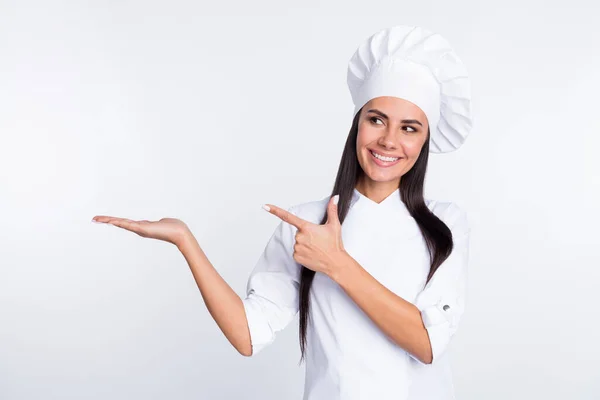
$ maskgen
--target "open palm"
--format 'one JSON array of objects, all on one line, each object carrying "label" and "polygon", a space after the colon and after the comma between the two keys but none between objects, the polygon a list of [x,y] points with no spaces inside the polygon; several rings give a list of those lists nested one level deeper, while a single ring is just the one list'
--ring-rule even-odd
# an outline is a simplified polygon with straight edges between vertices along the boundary
[{"label": "open palm", "polygon": [[186,224],[181,220],[173,218],[163,218],[158,221],[153,221],[143,220],[137,221],[128,219],[109,216],[95,216],[92,221],[100,223],[107,223],[133,232],[143,237],[156,239],[168,242],[173,244],[178,245],[184,237],[185,233],[189,230]]}]

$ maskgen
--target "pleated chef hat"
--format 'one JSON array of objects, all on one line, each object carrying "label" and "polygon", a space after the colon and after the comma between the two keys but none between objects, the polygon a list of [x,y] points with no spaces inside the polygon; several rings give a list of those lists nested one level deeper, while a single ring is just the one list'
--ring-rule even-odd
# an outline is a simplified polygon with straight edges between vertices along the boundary
[{"label": "pleated chef hat", "polygon": [[470,81],[465,67],[447,41],[440,35],[416,26],[404,26],[400,25],[382,30],[370,36],[358,48],[348,63],[347,82],[355,108],[354,115],[371,99],[382,96],[392,96],[407,100],[418,106],[426,115],[430,128],[430,152],[437,153],[451,152],[459,148],[467,138],[472,126]]}]

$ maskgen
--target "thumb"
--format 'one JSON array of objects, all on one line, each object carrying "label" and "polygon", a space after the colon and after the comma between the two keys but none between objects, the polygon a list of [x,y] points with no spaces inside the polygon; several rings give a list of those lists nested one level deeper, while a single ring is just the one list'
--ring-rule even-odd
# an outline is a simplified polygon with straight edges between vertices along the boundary
[{"label": "thumb", "polygon": [[327,210],[328,219],[327,220],[327,224],[333,224],[340,225],[340,222],[338,216],[338,206],[337,204],[339,200],[339,193],[338,195],[332,196],[332,197],[329,202]]}]

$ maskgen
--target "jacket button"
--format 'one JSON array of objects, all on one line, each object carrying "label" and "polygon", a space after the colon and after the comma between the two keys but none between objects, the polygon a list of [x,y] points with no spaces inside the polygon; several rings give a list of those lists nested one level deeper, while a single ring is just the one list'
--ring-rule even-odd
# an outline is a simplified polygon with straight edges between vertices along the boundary
[{"label": "jacket button", "polygon": [[444,305],[443,308],[444,311],[446,311],[451,308],[450,307],[449,305]]}]

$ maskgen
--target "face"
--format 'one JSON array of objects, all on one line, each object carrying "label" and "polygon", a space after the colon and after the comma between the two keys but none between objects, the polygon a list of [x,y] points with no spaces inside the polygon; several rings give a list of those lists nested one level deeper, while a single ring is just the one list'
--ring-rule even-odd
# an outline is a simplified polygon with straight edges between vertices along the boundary
[{"label": "face", "polygon": [[[427,138],[428,124],[426,116],[418,106],[406,100],[395,97],[384,96],[372,99],[362,108],[358,123],[357,150],[358,160],[364,172],[363,179],[368,180],[364,184],[369,186],[374,185],[388,184],[396,189],[399,185],[400,178],[413,167]],[[378,159],[375,154],[384,157],[384,160]]]}]

